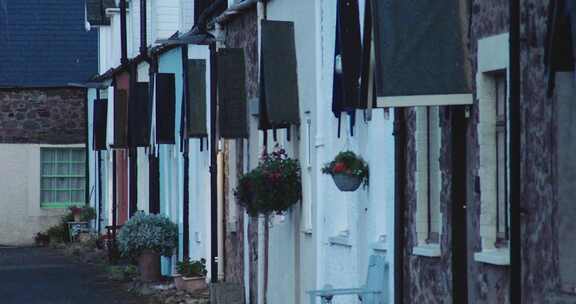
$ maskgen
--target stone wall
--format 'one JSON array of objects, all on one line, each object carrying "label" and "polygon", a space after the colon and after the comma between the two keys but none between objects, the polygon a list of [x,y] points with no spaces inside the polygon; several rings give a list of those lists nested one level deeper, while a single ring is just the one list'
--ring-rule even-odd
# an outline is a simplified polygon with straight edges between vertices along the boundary
[{"label": "stone wall", "polygon": [[[473,259],[474,252],[481,252],[480,224],[481,202],[482,192],[475,187],[476,181],[483,182],[479,179],[480,174],[479,137],[478,133],[479,113],[478,100],[474,81],[474,104],[471,110],[468,129],[468,169],[470,180],[468,191],[468,204],[467,208],[468,214],[468,286],[469,298],[474,303],[503,303],[509,303],[509,266],[496,266],[478,262]],[[478,40],[487,37],[509,32],[509,1],[495,0],[474,0],[472,6],[472,13],[470,39],[470,57],[473,75],[476,75],[478,66],[477,59]]]},{"label": "stone wall", "polygon": [[0,143],[37,143],[60,144],[83,143],[85,139],[85,90],[80,88],[40,88],[36,89],[0,89]]},{"label": "stone wall", "polygon": [[[453,291],[452,272],[459,269],[452,269],[452,218],[451,186],[452,182],[451,157],[451,120],[448,107],[440,107],[440,124],[442,128],[442,141],[440,165],[442,173],[441,208],[442,216],[441,256],[436,258],[423,257],[412,255],[412,248],[417,243],[415,227],[416,203],[414,172],[416,168],[416,159],[414,138],[415,124],[415,109],[406,109],[408,142],[406,194],[406,222],[405,241],[406,247],[404,252],[405,260],[404,270],[406,279],[404,283],[405,303],[451,303]],[[474,253],[480,251],[480,202],[481,194],[473,187],[479,171],[478,136],[477,132],[478,116],[477,97],[471,109],[471,115],[468,122],[467,146],[468,150],[468,200],[467,204],[468,216],[467,230],[468,244],[468,291],[470,303],[508,303],[509,278],[508,273],[510,267],[493,266],[476,262],[473,258]],[[477,40],[508,31],[508,1],[494,0],[473,0],[471,10],[472,14],[469,37],[469,59],[472,64],[472,80],[476,72],[477,65],[476,60]]]},{"label": "stone wall", "polygon": [[[244,210],[238,206],[236,226],[235,232],[226,231],[225,250],[225,267],[226,281],[244,285],[244,255],[248,253],[250,260],[250,284],[249,288],[250,292],[249,297],[252,303],[256,303],[257,293],[257,274],[258,256],[257,249],[258,221],[255,219],[250,220],[248,232],[249,252],[244,253]],[[224,25],[225,46],[233,48],[243,48],[245,53],[246,79],[246,86],[247,100],[249,101],[259,96],[258,67],[258,41],[257,43],[258,32],[257,23],[258,21],[256,9],[254,8],[235,17]],[[235,171],[240,175],[243,171],[245,166],[244,162],[243,141],[230,141],[229,144],[234,145],[236,154],[234,158],[226,157],[227,167],[228,172],[231,166],[237,166]],[[238,178],[238,176],[231,176],[227,175],[225,186],[230,187],[230,179]],[[225,206],[234,206],[235,202],[229,205],[229,200],[235,200],[235,197],[227,197]],[[226,219],[230,216],[230,210],[226,207],[225,214]],[[234,159],[237,163],[232,163],[227,160]]]}]

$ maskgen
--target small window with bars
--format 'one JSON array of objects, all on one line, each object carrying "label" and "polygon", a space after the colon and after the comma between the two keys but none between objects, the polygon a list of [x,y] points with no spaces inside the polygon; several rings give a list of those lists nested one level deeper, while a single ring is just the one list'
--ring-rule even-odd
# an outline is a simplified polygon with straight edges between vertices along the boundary
[{"label": "small window with bars", "polygon": [[507,88],[507,81],[505,73],[499,73],[494,76],[495,87],[495,100],[496,122],[495,130],[496,134],[496,143],[495,147],[496,151],[496,232],[496,248],[508,247],[509,239],[509,175],[508,164],[509,160],[508,153],[508,138],[509,130]]},{"label": "small window with bars", "polygon": [[66,208],[73,205],[83,205],[85,202],[85,168],[86,164],[85,157],[85,150],[82,148],[41,148],[41,167],[40,177],[41,175],[40,203],[42,208]]}]

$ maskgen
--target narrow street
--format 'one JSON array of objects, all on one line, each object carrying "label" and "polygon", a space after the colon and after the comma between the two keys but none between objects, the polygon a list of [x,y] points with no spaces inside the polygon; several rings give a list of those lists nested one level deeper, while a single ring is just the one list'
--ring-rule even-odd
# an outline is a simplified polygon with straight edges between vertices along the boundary
[{"label": "narrow street", "polygon": [[72,304],[120,303],[124,304],[139,303],[147,303],[143,299],[133,296],[107,280],[104,274],[92,266],[78,263],[61,255],[57,251],[46,248],[14,248],[0,247],[0,303],[5,304]]}]

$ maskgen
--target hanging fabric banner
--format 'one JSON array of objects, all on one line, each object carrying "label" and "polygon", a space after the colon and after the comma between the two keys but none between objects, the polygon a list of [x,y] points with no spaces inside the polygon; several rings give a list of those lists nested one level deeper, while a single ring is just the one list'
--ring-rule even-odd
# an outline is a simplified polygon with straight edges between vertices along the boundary
[{"label": "hanging fabric banner", "polygon": [[271,129],[286,128],[292,125],[300,124],[297,66],[294,26],[294,22],[261,20],[262,29],[261,44],[262,50],[260,88],[261,86],[260,107],[260,129]]},{"label": "hanging fabric banner", "polygon": [[93,104],[93,150],[96,151],[106,150],[107,148],[106,140],[107,118],[107,106],[108,104],[107,99],[96,99]]},{"label": "hanging fabric banner", "polygon": [[247,105],[245,77],[245,65],[244,50],[240,48],[225,48],[219,50],[217,54],[217,73],[218,85],[219,107],[219,116],[220,136],[224,138],[248,138],[247,115]]},{"label": "hanging fabric banner", "polygon": [[134,87],[133,92],[133,96],[130,100],[129,117],[129,125],[130,143],[131,147],[147,147],[150,143],[150,129],[148,117],[149,117],[149,83],[145,82],[137,82]]},{"label": "hanging fabric banner", "polygon": [[207,113],[206,70],[206,60],[200,59],[190,59],[188,62],[188,106],[188,137],[199,138],[207,137],[207,118],[206,120]]},{"label": "hanging fabric banner", "polygon": [[175,75],[171,73],[156,73],[156,91],[155,89],[156,98],[155,118],[156,124],[156,144],[175,144],[175,105],[176,101],[175,86]]},{"label": "hanging fabric banner", "polygon": [[374,28],[376,86],[378,107],[472,104],[471,86],[472,78],[467,45],[469,15],[468,0],[416,1],[372,0]]},{"label": "hanging fabric banner", "polygon": [[349,122],[350,134],[353,135],[353,128],[355,124],[355,110],[359,105],[359,90],[361,59],[362,49],[361,45],[358,0],[338,0],[337,5],[337,12],[335,46],[333,84],[333,97],[332,110],[334,114],[338,119],[338,136],[340,136],[341,128],[341,113],[346,111],[349,115]]}]

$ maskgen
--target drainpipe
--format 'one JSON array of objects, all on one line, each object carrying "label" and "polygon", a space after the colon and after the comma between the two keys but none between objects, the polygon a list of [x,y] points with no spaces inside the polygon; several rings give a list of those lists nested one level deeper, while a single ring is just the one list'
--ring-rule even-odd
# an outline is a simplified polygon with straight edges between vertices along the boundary
[{"label": "drainpipe", "polygon": [[[217,212],[218,227],[217,231],[218,237],[218,280],[224,280],[224,246],[223,242],[224,238],[224,229],[223,225],[224,219],[223,209],[224,205],[223,200],[223,195],[218,195],[218,205]],[[217,157],[217,174],[218,178],[217,185],[217,193],[222,194],[224,191],[224,174],[223,165],[224,163],[223,152],[218,152]]]},{"label": "drainpipe", "polygon": [[[97,178],[96,182],[98,187],[97,190],[97,199],[96,201],[98,205],[97,210],[98,217],[97,218],[97,232],[99,236],[101,231],[102,217],[102,187],[101,182],[102,184],[101,161],[101,153],[100,149],[96,152],[97,156],[97,164],[96,166]],[[100,101],[101,96],[100,95],[100,88],[96,88],[96,101]],[[92,136],[95,136],[94,131]]]},{"label": "drainpipe", "polygon": [[148,55],[147,54],[147,4],[146,0],[140,0],[140,54],[144,56]]},{"label": "drainpipe", "polygon": [[84,91],[84,108],[85,130],[84,129],[85,137],[85,157],[86,161],[85,170],[85,177],[86,175],[85,182],[85,204],[88,205],[90,204],[90,197],[91,189],[90,191],[89,164],[89,153],[90,149],[89,136],[89,130],[88,107],[88,87]]},{"label": "drainpipe", "polygon": [[511,110],[509,115],[510,123],[510,139],[509,143],[510,163],[510,258],[511,265],[510,303],[522,303],[521,248],[521,208],[520,204],[521,178],[521,169],[520,165],[521,159],[521,112],[520,93],[521,85],[520,56],[520,14],[521,6],[519,0],[510,0],[510,44],[510,106]]},{"label": "drainpipe", "polygon": [[123,65],[127,63],[128,62],[127,45],[127,7],[126,0],[120,0],[120,24],[121,28],[120,32],[121,44],[121,64]]},{"label": "drainpipe", "polygon": [[209,46],[210,52],[210,133],[210,171],[211,207],[210,227],[211,243],[211,257],[210,261],[211,269],[211,282],[215,284],[218,280],[218,265],[220,261],[218,261],[218,214],[217,171],[217,149],[218,149],[216,132],[217,106],[217,72],[216,47],[216,43],[212,42]]},{"label": "drainpipe", "polygon": [[404,217],[406,202],[404,188],[406,177],[406,155],[407,151],[406,146],[407,142],[406,138],[405,111],[403,108],[396,108],[394,111],[395,118],[394,125],[395,147],[395,199],[394,218],[395,227],[394,231],[395,235],[394,250],[394,280],[395,284],[394,303],[399,304],[404,303],[404,290],[403,286],[404,278],[403,266],[404,258],[404,248],[405,242],[404,237],[405,217]]}]

